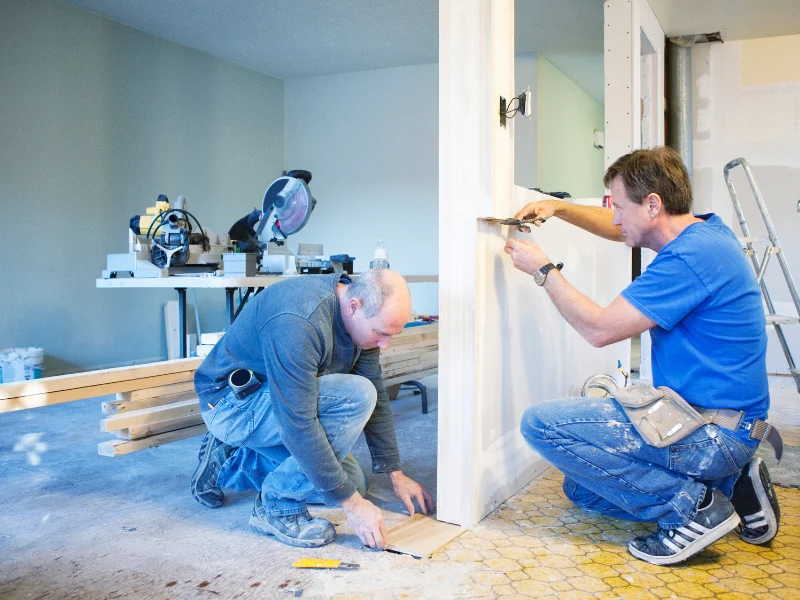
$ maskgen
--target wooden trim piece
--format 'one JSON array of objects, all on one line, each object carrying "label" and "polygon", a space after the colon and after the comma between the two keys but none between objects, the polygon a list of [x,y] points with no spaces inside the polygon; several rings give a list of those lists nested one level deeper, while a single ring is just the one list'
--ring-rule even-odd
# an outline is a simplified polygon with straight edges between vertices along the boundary
[{"label": "wooden trim piece", "polygon": [[98,454],[102,456],[108,456],[113,457],[131,453],[150,448],[204,434],[208,430],[204,424],[173,431],[136,440],[129,441],[123,440],[109,440],[98,444]]},{"label": "wooden trim piece", "polygon": [[197,413],[166,420],[128,428],[112,432],[117,438],[128,440],[134,440],[152,436],[201,424],[204,422],[201,414]]},{"label": "wooden trim piece", "polygon": [[149,424],[194,414],[200,414],[199,401],[195,398],[164,406],[160,406],[127,412],[122,414],[110,416],[100,422],[101,431],[107,432],[130,428],[136,426]]},{"label": "wooden trim piece", "polygon": [[128,392],[117,393],[117,400],[124,401],[136,401],[175,394],[182,392],[195,390],[193,380],[174,384],[149,388],[144,388]]},{"label": "wooden trim piece", "polygon": [[50,393],[74,389],[90,387],[183,372],[194,371],[201,363],[203,359],[189,358],[147,364],[101,370],[0,385],[0,400],[20,397],[39,396]]},{"label": "wooden trim piece", "polygon": [[170,404],[198,397],[193,387],[190,390],[174,394],[166,395],[158,397],[147,398],[140,400],[120,400],[102,403],[102,413],[110,415],[119,414],[141,409]]},{"label": "wooden trim piece", "polygon": [[61,391],[28,396],[5,399],[0,399],[0,413],[23,409],[34,408],[72,401],[85,399],[112,394],[124,391],[129,391],[146,386],[155,386],[181,382],[193,377],[193,371],[180,372],[141,379],[137,379],[71,389]]},{"label": "wooden trim piece", "polygon": [[427,336],[422,336],[423,339],[409,343],[404,340],[404,344],[390,345],[385,351],[381,351],[381,358],[408,351],[433,346],[438,346],[438,334],[430,334]]},{"label": "wooden trim piece", "polygon": [[465,532],[466,528],[440,521],[422,514],[417,513],[404,521],[388,529],[387,534],[389,542],[387,550],[410,555],[419,558],[428,558],[439,549],[458,537]]}]

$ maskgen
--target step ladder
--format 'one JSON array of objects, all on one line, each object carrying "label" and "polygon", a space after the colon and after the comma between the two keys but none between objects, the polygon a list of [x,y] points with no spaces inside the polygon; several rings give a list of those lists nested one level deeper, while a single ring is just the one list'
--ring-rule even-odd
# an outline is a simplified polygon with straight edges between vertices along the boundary
[{"label": "step ladder", "polygon": [[[800,317],[777,315],[765,281],[766,268],[771,257],[776,254],[798,315],[800,315],[800,298],[785,258],[764,201],[748,163],[745,158],[738,158],[729,162],[724,168],[724,176],[744,237],[739,238],[753,265],[766,307],[766,317],[767,325],[773,325],[797,388],[800,393],[800,370],[797,369],[782,328],[783,325],[796,324],[800,323]],[[729,174],[736,166],[741,166],[744,170],[767,230],[768,236],[752,237],[739,200]],[[766,243],[766,248],[761,260],[756,254],[755,243]]]}]

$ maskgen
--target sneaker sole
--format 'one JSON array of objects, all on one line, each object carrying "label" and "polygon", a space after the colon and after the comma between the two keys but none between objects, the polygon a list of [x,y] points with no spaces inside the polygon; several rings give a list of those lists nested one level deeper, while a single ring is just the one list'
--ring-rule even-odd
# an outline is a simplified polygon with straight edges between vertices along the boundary
[{"label": "sneaker sole", "polygon": [[[761,458],[759,457],[750,463],[749,469],[749,473],[755,492],[766,518],[768,525],[768,529],[765,534],[757,538],[747,538],[740,535],[741,539],[749,544],[758,545],[766,543],[770,541],[777,535],[778,529],[778,522],[773,507],[772,499],[763,484],[763,480],[761,476],[761,470],[762,466],[766,471],[766,466]],[[775,497],[775,502],[777,505],[777,497]],[[774,494],[774,489],[770,491]]]},{"label": "sneaker sole", "polygon": [[[191,492],[196,501],[202,505],[209,508],[219,508],[222,504],[222,499],[217,503],[211,503],[202,499],[197,492],[196,483],[200,474],[207,468],[212,456],[212,452],[208,449],[204,458],[204,461],[199,464],[194,473],[191,480]],[[211,441],[209,445],[214,444]]]},{"label": "sneaker sole", "polygon": [[323,538],[319,539],[303,540],[291,537],[284,534],[263,520],[252,514],[249,520],[249,526],[259,533],[266,535],[275,537],[284,544],[295,547],[308,548],[320,547],[328,544],[334,541],[335,537],[329,540]]},{"label": "sneaker sole", "polygon": [[734,512],[730,517],[716,527],[700,538],[689,544],[678,553],[668,556],[652,556],[644,553],[629,545],[628,548],[630,553],[635,557],[649,563],[657,565],[669,565],[685,561],[706,548],[736,528],[740,521],[738,514]]}]

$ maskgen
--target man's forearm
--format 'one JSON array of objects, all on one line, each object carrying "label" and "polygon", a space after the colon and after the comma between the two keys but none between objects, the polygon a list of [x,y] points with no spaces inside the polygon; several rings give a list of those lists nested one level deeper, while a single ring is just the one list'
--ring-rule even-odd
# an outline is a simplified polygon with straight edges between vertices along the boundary
[{"label": "man's forearm", "polygon": [[554,215],[567,222],[606,239],[623,242],[624,240],[619,226],[613,224],[613,211],[604,207],[579,205],[562,201],[557,204]]},{"label": "man's forearm", "polygon": [[560,313],[569,324],[585,339],[595,347],[602,347],[608,343],[600,327],[602,308],[573,287],[559,271],[553,269],[548,275],[544,286],[545,290]]}]

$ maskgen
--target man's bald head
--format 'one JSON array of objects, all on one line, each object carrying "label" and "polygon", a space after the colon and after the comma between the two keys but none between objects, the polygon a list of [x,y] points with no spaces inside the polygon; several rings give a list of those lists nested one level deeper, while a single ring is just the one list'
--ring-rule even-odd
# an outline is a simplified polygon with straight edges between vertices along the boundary
[{"label": "man's bald head", "polygon": [[385,306],[399,312],[407,312],[409,317],[411,312],[411,295],[405,280],[399,273],[389,269],[370,269],[361,275],[347,287],[346,296],[347,300],[354,299],[360,299],[365,318],[372,318],[379,314]]}]

